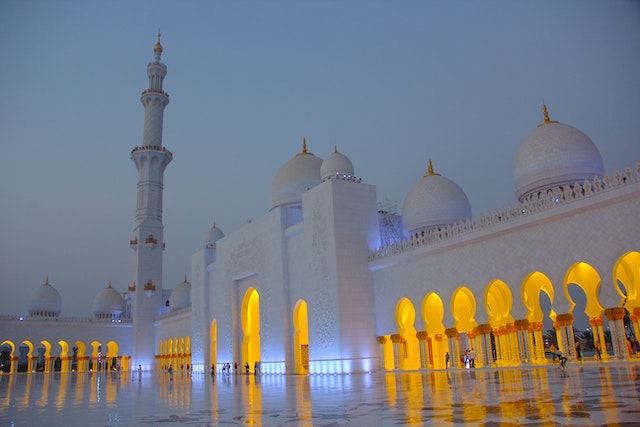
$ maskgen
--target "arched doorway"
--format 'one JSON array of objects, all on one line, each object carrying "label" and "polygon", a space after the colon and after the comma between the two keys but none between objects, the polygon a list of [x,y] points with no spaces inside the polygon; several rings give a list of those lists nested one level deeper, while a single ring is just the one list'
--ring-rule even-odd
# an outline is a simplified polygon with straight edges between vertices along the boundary
[{"label": "arched doorway", "polygon": [[445,353],[448,351],[447,342],[444,338],[445,327],[443,323],[444,317],[444,305],[442,300],[438,294],[433,292],[425,296],[422,305],[422,315],[425,326],[424,330],[427,334],[426,339],[421,339],[420,343],[423,348],[421,352],[422,364],[436,369],[442,369],[446,367]]},{"label": "arched doorway", "polygon": [[212,375],[216,370],[217,360],[217,319],[212,319],[210,326],[210,355],[211,371]]},{"label": "arched doorway", "polygon": [[[475,320],[476,306],[476,301],[474,296],[470,289],[466,287],[460,287],[453,293],[451,303],[451,312],[454,319],[454,330],[448,332],[449,344],[449,348],[451,353],[452,365],[458,361],[463,360],[464,350],[469,349],[469,344],[467,340],[467,333],[472,332],[477,325]],[[461,346],[465,347],[462,350]]]},{"label": "arched doorway", "polygon": [[250,370],[254,368],[255,363],[260,361],[260,318],[259,295],[255,288],[251,287],[246,292],[242,302],[241,311],[241,320],[243,335],[241,360],[243,365],[248,363]]},{"label": "arched doorway", "polygon": [[549,278],[544,274],[538,271],[529,274],[525,279],[522,286],[522,298],[523,304],[527,310],[526,318],[529,322],[529,326],[532,333],[532,362],[536,364],[547,364],[546,352],[557,348],[556,332],[552,325],[555,321],[556,313],[551,309],[554,299],[554,288]]},{"label": "arched doorway", "polygon": [[296,302],[293,315],[294,335],[294,348],[295,372],[301,374],[305,374],[309,372],[309,355],[308,320],[308,307],[306,302],[302,298]]},{"label": "arched doorway", "polygon": [[497,337],[498,345],[496,345],[497,357],[501,364],[506,365],[518,365],[522,359],[529,360],[527,346],[523,338],[518,336],[516,331],[512,328],[514,320],[511,314],[512,302],[513,304],[512,294],[508,286],[502,280],[494,280],[489,285],[486,290],[484,297],[485,308],[489,317],[488,321],[491,326],[493,332]]},{"label": "arched doorway", "polygon": [[396,321],[398,325],[398,331],[396,335],[392,335],[391,339],[394,345],[394,351],[395,367],[404,370],[412,370],[420,368],[420,356],[418,339],[417,339],[415,326],[416,314],[414,306],[408,298],[402,298],[397,305],[396,310]]}]

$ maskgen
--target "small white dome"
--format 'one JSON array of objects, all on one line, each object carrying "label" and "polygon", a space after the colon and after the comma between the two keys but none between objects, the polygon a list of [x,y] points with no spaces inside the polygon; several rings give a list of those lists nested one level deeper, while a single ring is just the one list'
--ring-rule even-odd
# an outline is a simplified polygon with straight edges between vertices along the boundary
[{"label": "small white dome", "polygon": [[338,151],[336,146],[333,153],[322,162],[320,170],[321,180],[323,181],[338,176],[342,178],[350,178],[354,177],[354,168],[352,163],[348,157]]},{"label": "small white dome", "polygon": [[402,210],[402,219],[404,233],[409,236],[421,231],[447,226],[471,218],[471,208],[468,198],[462,189],[451,180],[433,172],[433,168],[430,160],[428,171],[419,182],[415,184],[405,199]]},{"label": "small white dome", "polygon": [[191,284],[187,281],[187,277],[185,275],[184,281],[177,286],[171,293],[169,300],[170,311],[174,311],[189,307],[191,306],[191,300],[190,296],[191,288]]},{"label": "small white dome", "polygon": [[320,171],[322,160],[306,150],[306,140],[303,143],[303,150],[283,165],[277,173],[271,185],[270,192],[270,210],[280,206],[299,205],[302,201],[302,194],[320,183]]},{"label": "small white dome", "polygon": [[551,188],[578,183],[582,183],[586,179],[590,180],[605,173],[602,158],[597,148],[590,138],[578,129],[568,125],[549,120],[545,105],[544,109],[545,119],[526,139],[519,149],[514,166],[514,182],[516,189],[516,196],[519,201],[523,201],[530,196]]},{"label": "small white dome", "polygon": [[125,311],[125,302],[121,294],[111,286],[111,282],[107,287],[99,292],[94,299],[93,304],[93,312],[96,318],[120,318]]},{"label": "small white dome", "polygon": [[206,232],[203,239],[203,243],[204,247],[209,248],[216,248],[216,242],[225,236],[224,234],[214,223],[210,229]]},{"label": "small white dome", "polygon": [[49,317],[59,317],[62,306],[62,301],[60,293],[54,287],[50,285],[47,278],[44,284],[35,289],[31,294],[28,301],[28,309],[30,316]]}]

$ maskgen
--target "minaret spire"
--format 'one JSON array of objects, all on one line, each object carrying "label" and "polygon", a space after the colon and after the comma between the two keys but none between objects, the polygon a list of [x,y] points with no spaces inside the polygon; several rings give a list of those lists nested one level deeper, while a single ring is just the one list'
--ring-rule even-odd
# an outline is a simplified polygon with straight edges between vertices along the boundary
[{"label": "minaret spire", "polygon": [[[134,251],[133,280],[134,286],[128,288],[133,294],[132,302],[133,344],[133,366],[142,365],[144,369],[153,369],[155,349],[155,338],[154,319],[163,312],[162,297],[164,233],[162,217],[163,195],[163,177],[166,166],[172,161],[172,153],[162,145],[163,122],[164,109],[169,104],[169,96],[163,89],[163,81],[167,73],[167,66],[159,61],[164,48],[160,43],[160,31],[154,48],[155,60],[147,65],[147,74],[149,78],[149,88],[142,92],[141,99],[145,111],[144,120],[143,143],[132,150],[131,157],[138,171],[137,200],[133,243],[131,246]],[[135,286],[135,283],[148,285]]]}]

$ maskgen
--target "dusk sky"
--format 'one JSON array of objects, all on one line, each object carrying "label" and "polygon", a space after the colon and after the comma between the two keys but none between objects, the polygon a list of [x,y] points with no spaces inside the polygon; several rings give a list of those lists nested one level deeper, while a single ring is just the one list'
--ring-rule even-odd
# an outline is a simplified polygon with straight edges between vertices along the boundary
[{"label": "dusk sky", "polygon": [[[133,237],[137,173],[129,152],[142,143],[144,110],[138,98],[148,84],[146,69],[160,28],[168,73],[163,86],[171,101],[165,111],[163,144],[175,155],[164,176],[164,223],[165,229],[164,288],[173,288],[191,273],[191,255],[201,247],[204,233],[214,223],[227,234],[269,211],[269,186],[279,168],[299,151],[306,136],[309,151],[325,159],[336,147],[353,161],[356,176],[377,187],[378,200],[396,202],[399,211],[410,188],[425,174],[430,157],[436,171],[457,183],[467,194],[475,216],[514,204],[513,163],[520,145],[543,119],[542,104],[546,103],[551,118],[586,132],[600,150],[607,174],[640,162],[640,2],[636,1],[83,1],[4,1],[0,2],[0,242],[0,314],[27,314],[28,295],[47,279],[62,294],[62,316],[91,316],[94,296],[110,282],[122,293],[132,281],[133,254],[128,241]],[[600,272],[604,281],[611,281],[610,272]]]}]

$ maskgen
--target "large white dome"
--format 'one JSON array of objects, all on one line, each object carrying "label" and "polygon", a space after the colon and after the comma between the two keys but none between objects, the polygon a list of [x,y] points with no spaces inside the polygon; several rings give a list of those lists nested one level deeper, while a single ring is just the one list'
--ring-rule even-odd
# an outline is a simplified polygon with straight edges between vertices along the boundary
[{"label": "large white dome", "polygon": [[170,296],[169,302],[170,310],[174,311],[189,307],[191,306],[191,300],[190,296],[191,288],[191,284],[187,281],[187,277],[185,275],[184,281],[177,286],[172,292]]},{"label": "large white dome", "polygon": [[323,161],[321,165],[320,172],[321,180],[324,181],[336,177],[344,179],[350,179],[354,177],[354,168],[352,163],[348,157],[337,151],[337,147],[334,147],[334,152]]},{"label": "large white dome", "polygon": [[47,278],[44,284],[35,289],[30,295],[28,302],[28,309],[30,316],[51,317],[59,317],[62,306],[62,301],[60,293],[54,287],[50,285]]},{"label": "large white dome", "polygon": [[582,182],[586,179],[590,180],[605,173],[602,158],[597,148],[588,136],[579,130],[571,126],[550,120],[544,107],[545,121],[538,126],[526,139],[519,149],[514,166],[514,180],[517,200],[522,201],[530,196],[551,188]]},{"label": "large white dome", "polygon": [[209,248],[216,248],[216,242],[225,236],[223,232],[217,227],[215,222],[210,229],[206,232],[203,239],[203,243],[204,247]]},{"label": "large white dome", "polygon": [[125,302],[121,294],[111,286],[110,282],[108,287],[100,291],[93,300],[93,312],[96,318],[113,318],[117,319],[121,317],[125,311]]},{"label": "large white dome", "polygon": [[468,198],[462,189],[451,180],[433,172],[433,168],[430,160],[428,171],[419,182],[415,184],[405,199],[402,210],[403,231],[409,236],[425,230],[447,226],[471,218],[471,208]]},{"label": "large white dome", "polygon": [[270,192],[270,210],[280,206],[299,205],[302,201],[302,194],[320,183],[320,171],[322,160],[306,150],[306,140],[303,143],[303,150],[283,165],[277,173],[271,185]]}]

